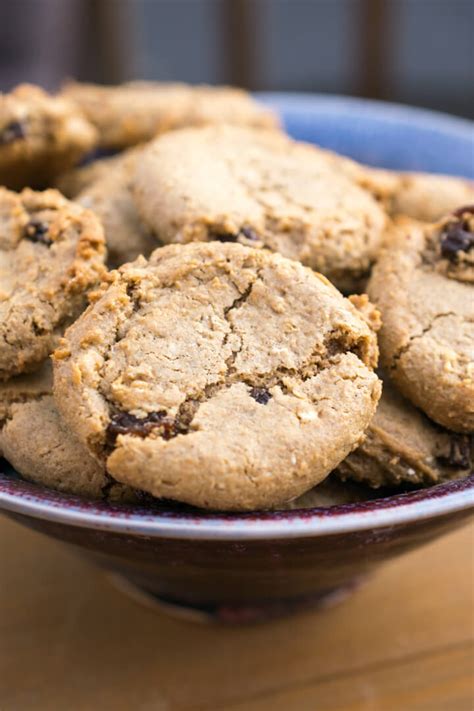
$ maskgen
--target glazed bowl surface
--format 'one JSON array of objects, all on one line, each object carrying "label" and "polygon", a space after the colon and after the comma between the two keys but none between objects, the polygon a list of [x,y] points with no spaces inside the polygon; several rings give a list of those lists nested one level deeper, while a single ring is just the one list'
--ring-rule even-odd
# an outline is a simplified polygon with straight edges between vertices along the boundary
[{"label": "glazed bowl surface", "polygon": [[[266,619],[316,604],[322,605],[334,603],[356,588],[379,565],[404,552],[424,544],[466,523],[474,508],[474,472],[465,479],[407,493],[329,508],[243,514],[218,514],[162,504],[151,507],[86,501],[23,481],[5,460],[0,459],[0,511],[21,523],[64,542],[102,566],[123,589],[150,601],[156,601],[167,610],[235,623]],[[279,112],[289,133],[299,139],[314,142],[374,166],[401,170],[428,171],[474,178],[474,134],[471,122],[409,107],[341,97],[288,94],[260,94],[260,98]]]}]

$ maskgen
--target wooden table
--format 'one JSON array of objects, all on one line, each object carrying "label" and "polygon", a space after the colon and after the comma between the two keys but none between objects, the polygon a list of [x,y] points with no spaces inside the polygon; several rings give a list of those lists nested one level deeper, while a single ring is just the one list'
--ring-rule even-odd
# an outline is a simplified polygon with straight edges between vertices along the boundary
[{"label": "wooden table", "polygon": [[473,528],[468,527],[386,566],[371,583],[339,607],[259,626],[244,628],[219,628],[170,619],[138,605],[117,592],[101,573],[60,545],[0,517],[0,711],[129,711],[179,711],[183,710],[288,711],[471,711],[474,707],[473,668],[474,607],[473,590]]}]

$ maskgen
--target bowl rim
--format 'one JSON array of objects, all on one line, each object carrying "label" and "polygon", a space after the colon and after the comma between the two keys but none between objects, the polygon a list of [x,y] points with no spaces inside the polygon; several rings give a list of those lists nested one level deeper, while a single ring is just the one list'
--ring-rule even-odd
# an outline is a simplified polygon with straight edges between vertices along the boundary
[{"label": "bowl rim", "polygon": [[162,538],[193,540],[248,540],[305,538],[357,532],[406,525],[474,509],[474,472],[465,478],[410,492],[367,501],[324,508],[319,507],[299,510],[241,513],[216,513],[196,510],[181,512],[167,510],[158,511],[142,505],[116,504],[104,501],[95,502],[55,491],[5,474],[0,471],[0,511],[98,531]]},{"label": "bowl rim", "polygon": [[[331,507],[279,512],[235,513],[220,514],[196,511],[181,513],[155,510],[142,506],[120,505],[103,501],[95,502],[60,493],[3,473],[0,459],[0,511],[76,527],[132,535],[190,540],[250,540],[307,538],[370,530],[410,524],[474,509],[474,472],[464,479],[443,484],[412,492],[364,502]],[[275,108],[281,107],[285,112],[317,110],[318,114],[346,111],[348,106],[361,117],[376,115],[386,121],[449,133],[474,145],[472,121],[427,109],[388,102],[336,95],[292,92],[257,92],[254,97]]]},{"label": "bowl rim", "polygon": [[350,106],[351,112],[356,112],[358,118],[368,117],[381,119],[385,122],[415,126],[427,130],[448,132],[474,145],[474,139],[473,130],[474,122],[470,119],[431,109],[394,102],[343,95],[306,92],[260,91],[253,94],[255,98],[277,111],[280,107],[286,112],[317,111],[318,115],[326,113],[330,116],[335,113],[345,113]]}]

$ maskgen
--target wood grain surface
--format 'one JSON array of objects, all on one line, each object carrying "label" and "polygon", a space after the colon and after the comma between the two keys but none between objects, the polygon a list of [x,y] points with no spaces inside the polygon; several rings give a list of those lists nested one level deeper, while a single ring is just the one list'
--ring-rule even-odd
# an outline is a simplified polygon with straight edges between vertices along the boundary
[{"label": "wood grain surface", "polygon": [[138,605],[115,590],[101,572],[59,544],[0,517],[0,711],[109,711],[195,711],[229,709],[241,711],[471,711],[474,707],[473,663],[474,619],[474,528],[469,526],[386,566],[367,586],[338,607],[254,627],[222,628],[175,620]]}]

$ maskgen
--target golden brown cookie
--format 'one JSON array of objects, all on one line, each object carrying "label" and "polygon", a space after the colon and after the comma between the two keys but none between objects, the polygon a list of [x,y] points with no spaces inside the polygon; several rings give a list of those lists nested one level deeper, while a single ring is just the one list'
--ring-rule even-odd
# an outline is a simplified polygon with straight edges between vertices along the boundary
[{"label": "golden brown cookie", "polygon": [[465,179],[449,176],[420,173],[400,174],[400,183],[392,198],[390,209],[393,214],[403,214],[418,220],[428,222],[436,222],[449,213],[466,204],[474,204],[474,183]]},{"label": "golden brown cookie", "polygon": [[434,225],[427,225],[408,220],[400,220],[390,246],[384,253],[375,267],[368,287],[369,295],[380,309],[383,325],[379,335],[382,364],[403,394],[435,421],[449,429],[460,432],[472,432],[474,428],[474,208],[466,208]]},{"label": "golden brown cookie", "polygon": [[89,211],[65,199],[55,190],[36,192],[26,189],[19,194],[0,187],[0,380],[35,368],[54,348],[66,325],[77,316],[85,305],[87,291],[97,284],[104,272],[105,243],[102,228],[97,218]]},{"label": "golden brown cookie", "polygon": [[238,241],[249,246],[266,247],[323,273],[341,289],[347,292],[356,290],[367,275],[379,251],[386,224],[385,212],[370,194],[333,167],[333,163],[324,152],[308,144],[298,143],[276,131],[260,131],[229,126],[174,131],[148,144],[137,163],[134,196],[141,216],[162,242],[218,241],[227,242]]},{"label": "golden brown cookie", "polygon": [[50,362],[45,362],[38,372],[13,378],[5,383],[0,383],[0,452],[24,478],[56,490],[92,498],[105,498],[115,501],[136,501],[137,493],[111,479],[100,465],[67,429],[59,415],[52,396],[52,376]]},{"label": "golden brown cookie", "polygon": [[63,177],[62,183],[69,193],[74,193],[74,189],[81,188],[72,197],[84,207],[92,210],[100,219],[104,228],[109,266],[116,267],[133,260],[140,255],[147,256],[158,246],[158,242],[137,212],[131,193],[131,182],[136,163],[140,159],[141,148],[133,148],[114,157],[96,161],[89,165],[71,172]]},{"label": "golden brown cookie", "polygon": [[372,193],[383,205],[390,216],[403,215],[421,221],[433,223],[463,205],[474,203],[474,183],[466,179],[452,176],[424,173],[404,173],[372,168],[355,162],[333,153],[333,160],[343,172],[354,180],[362,187]]},{"label": "golden brown cookie", "polygon": [[12,189],[20,189],[26,186],[41,188],[48,187],[57,175],[76,164],[80,158],[95,146],[97,139],[97,132],[82,114],[76,105],[64,98],[50,96],[38,87],[24,84],[7,94],[0,94],[0,183]]},{"label": "golden brown cookie", "polygon": [[63,88],[62,95],[76,102],[90,121],[95,125],[99,133],[101,147],[111,149],[123,149],[151,139],[158,134],[185,126],[226,123],[269,128],[276,128],[279,122],[274,113],[259,104],[245,91],[229,87],[193,86],[184,84],[135,81],[116,86],[104,86],[71,82]]},{"label": "golden brown cookie", "polygon": [[55,393],[60,412],[80,439],[117,480],[160,497],[170,498],[207,508],[242,510],[273,506],[294,498],[322,480],[358,443],[375,410],[381,386],[372,369],[378,356],[375,336],[357,310],[325,278],[281,256],[237,245],[216,243],[173,245],[155,251],[148,262],[142,258],[112,274],[110,288],[78,319],[55,354]]},{"label": "golden brown cookie", "polygon": [[397,486],[401,484],[422,485],[427,486],[469,475],[474,471],[474,438],[470,435],[454,433],[449,431],[433,422],[398,393],[393,386],[385,379],[381,398],[374,417],[368,428],[364,442],[339,465],[337,472],[344,481],[351,480],[363,483],[375,488]]}]

